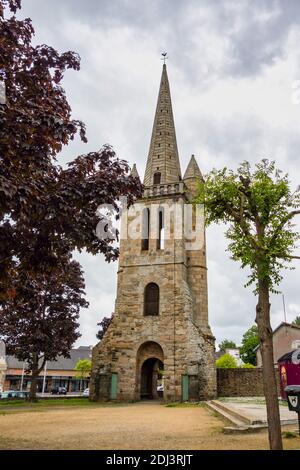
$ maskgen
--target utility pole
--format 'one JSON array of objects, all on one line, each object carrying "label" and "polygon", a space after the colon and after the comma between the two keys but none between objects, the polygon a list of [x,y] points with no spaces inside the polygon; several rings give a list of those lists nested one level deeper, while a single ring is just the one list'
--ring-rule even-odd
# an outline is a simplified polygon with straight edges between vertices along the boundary
[{"label": "utility pole", "polygon": [[45,389],[46,379],[47,365],[47,361],[45,362],[44,371],[43,382],[42,391],[42,395],[44,395]]},{"label": "utility pole", "polygon": [[21,380],[20,391],[23,391],[24,375],[25,369],[25,361],[23,361],[23,366]]}]

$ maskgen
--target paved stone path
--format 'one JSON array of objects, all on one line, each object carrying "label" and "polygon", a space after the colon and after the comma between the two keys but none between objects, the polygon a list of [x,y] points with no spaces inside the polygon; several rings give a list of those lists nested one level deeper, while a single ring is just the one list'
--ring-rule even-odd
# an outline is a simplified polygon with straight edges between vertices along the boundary
[{"label": "paved stone path", "polygon": [[[231,407],[235,411],[239,412],[253,420],[258,420],[263,422],[267,422],[267,416],[266,405],[262,403],[261,404],[257,403],[252,403],[232,401],[228,400],[224,401],[226,405]],[[287,406],[282,406],[281,404],[280,409],[281,424],[288,424],[289,422],[293,422],[296,424],[298,421],[297,413],[290,411]]]}]

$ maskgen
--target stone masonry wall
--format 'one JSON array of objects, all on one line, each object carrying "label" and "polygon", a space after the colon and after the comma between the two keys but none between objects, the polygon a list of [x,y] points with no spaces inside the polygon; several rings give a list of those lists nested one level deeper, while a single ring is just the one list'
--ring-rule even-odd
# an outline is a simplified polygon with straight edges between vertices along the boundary
[{"label": "stone masonry wall", "polygon": [[[262,368],[246,369],[241,368],[229,369],[219,369],[217,371],[217,393],[218,397],[237,397],[264,396],[263,387]],[[279,397],[280,395],[279,376],[277,368],[276,371],[278,395]]]}]

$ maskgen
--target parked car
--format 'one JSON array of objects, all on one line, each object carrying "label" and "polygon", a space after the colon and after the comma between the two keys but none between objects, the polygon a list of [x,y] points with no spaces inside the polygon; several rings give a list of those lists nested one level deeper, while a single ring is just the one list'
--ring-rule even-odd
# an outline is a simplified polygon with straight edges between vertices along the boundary
[{"label": "parked car", "polygon": [[0,394],[0,398],[2,399],[15,398],[27,398],[29,394],[27,391],[22,391],[8,390],[10,391],[5,391]]},{"label": "parked car", "polygon": [[20,398],[25,399],[29,397],[29,392],[27,391],[18,391],[14,392],[14,394],[15,399],[16,398]]},{"label": "parked car", "polygon": [[67,393],[67,389],[64,387],[56,387],[51,390],[51,394],[66,395]]},{"label": "parked car", "polygon": [[1,399],[6,399],[14,397],[12,395],[13,392],[11,391],[4,391],[6,392],[1,392]]},{"label": "parked car", "polygon": [[85,396],[89,397],[89,388],[86,388],[83,392],[83,396]]}]

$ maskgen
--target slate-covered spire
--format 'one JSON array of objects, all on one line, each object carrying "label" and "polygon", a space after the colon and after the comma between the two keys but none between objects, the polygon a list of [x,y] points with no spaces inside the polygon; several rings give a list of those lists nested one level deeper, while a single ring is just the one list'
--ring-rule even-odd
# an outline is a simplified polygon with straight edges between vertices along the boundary
[{"label": "slate-covered spire", "polygon": [[203,177],[197,162],[194,155],[192,155],[189,163],[185,172],[184,177],[183,179],[185,180],[191,178],[199,178],[203,181]]},{"label": "slate-covered spire", "polygon": [[140,179],[137,169],[136,164],[134,163],[130,173],[131,175],[132,176],[136,178],[139,178]]},{"label": "slate-covered spire", "polygon": [[157,104],[153,127],[151,140],[146,169],[144,180],[144,186],[150,186],[154,184],[165,184],[177,182],[181,180],[181,174],[179,158],[176,137],[171,98],[166,65],[164,63],[163,67]]}]

